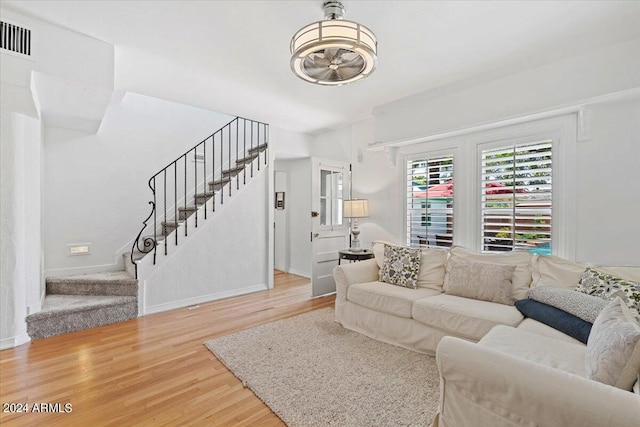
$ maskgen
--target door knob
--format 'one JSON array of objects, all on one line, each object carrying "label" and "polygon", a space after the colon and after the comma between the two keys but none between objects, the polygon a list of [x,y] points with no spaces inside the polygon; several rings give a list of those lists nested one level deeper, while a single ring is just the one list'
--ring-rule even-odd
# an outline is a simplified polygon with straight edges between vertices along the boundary
[{"label": "door knob", "polygon": [[312,211],[311,213],[311,217],[315,217],[319,216],[319,212],[315,211]]}]

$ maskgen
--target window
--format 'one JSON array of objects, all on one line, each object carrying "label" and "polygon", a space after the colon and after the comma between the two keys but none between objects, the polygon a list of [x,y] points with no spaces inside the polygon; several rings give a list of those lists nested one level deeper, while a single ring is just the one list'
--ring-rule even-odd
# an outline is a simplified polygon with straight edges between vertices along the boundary
[{"label": "window", "polygon": [[481,151],[481,210],[482,222],[481,231],[484,251],[491,252],[510,251],[516,249],[525,249],[536,253],[551,254],[552,206],[552,140],[547,140],[539,142],[524,144],[519,144]]},{"label": "window", "polygon": [[421,158],[407,161],[406,199],[407,203],[406,210],[407,214],[406,223],[407,243],[412,246],[451,246],[453,239],[453,156],[448,155],[431,158]]},{"label": "window", "polygon": [[322,169],[320,180],[320,225],[342,225],[342,217],[343,200],[342,202],[343,188],[343,173],[339,171],[335,171]]}]

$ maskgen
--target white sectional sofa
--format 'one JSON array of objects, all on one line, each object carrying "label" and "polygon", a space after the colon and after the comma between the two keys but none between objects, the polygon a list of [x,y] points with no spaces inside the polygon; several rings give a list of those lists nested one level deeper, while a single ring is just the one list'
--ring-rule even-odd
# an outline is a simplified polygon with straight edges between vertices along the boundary
[{"label": "white sectional sofa", "polygon": [[[384,244],[378,243],[373,245],[376,259],[338,266],[334,271],[337,290],[335,306],[336,321],[345,327],[378,340],[427,354],[436,355],[441,377],[440,409],[434,425],[439,427],[484,426],[640,426],[640,395],[589,379],[585,369],[585,344],[549,326],[524,316],[513,305],[454,295],[453,288],[445,285],[456,261],[512,266],[511,286],[512,300],[526,299],[530,288],[544,285],[574,290],[586,266],[551,256],[535,256],[526,251],[495,254],[479,254],[454,246],[450,251],[431,248],[423,250],[416,289],[380,282],[378,273],[383,264]],[[603,271],[634,281],[640,281],[640,267],[598,268]],[[640,345],[636,345],[635,357],[640,357]]]}]

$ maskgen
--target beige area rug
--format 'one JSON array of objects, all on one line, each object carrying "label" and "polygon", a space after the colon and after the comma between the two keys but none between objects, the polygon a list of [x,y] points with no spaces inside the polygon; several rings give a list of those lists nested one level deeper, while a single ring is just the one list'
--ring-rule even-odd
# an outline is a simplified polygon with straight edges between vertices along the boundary
[{"label": "beige area rug", "polygon": [[439,380],[435,358],[373,340],[360,334],[345,329],[334,321],[334,310],[324,309],[267,324],[224,337],[209,340],[205,344],[227,367],[289,426],[386,426],[430,426],[437,410],[439,391]]}]

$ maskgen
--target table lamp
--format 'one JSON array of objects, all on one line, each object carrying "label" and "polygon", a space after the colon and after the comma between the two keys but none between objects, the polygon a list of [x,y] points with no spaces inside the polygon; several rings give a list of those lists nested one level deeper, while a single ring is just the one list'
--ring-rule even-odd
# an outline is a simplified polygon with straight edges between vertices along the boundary
[{"label": "table lamp", "polygon": [[351,228],[351,232],[353,236],[352,243],[350,250],[353,252],[361,252],[362,250],[358,237],[360,233],[358,222],[358,218],[369,217],[369,211],[368,200],[364,199],[355,199],[351,200],[343,200],[343,218],[352,218]]}]

